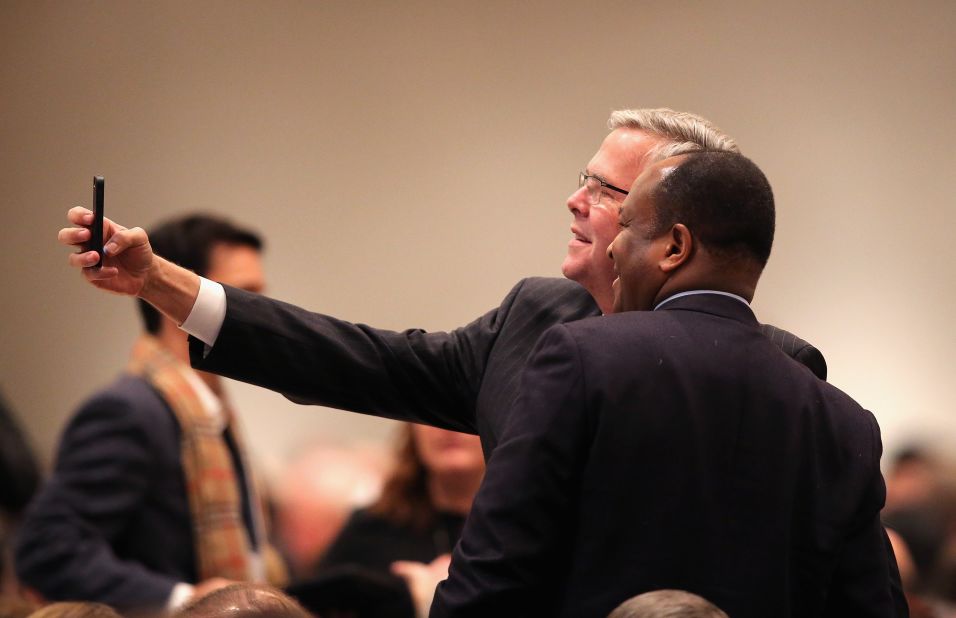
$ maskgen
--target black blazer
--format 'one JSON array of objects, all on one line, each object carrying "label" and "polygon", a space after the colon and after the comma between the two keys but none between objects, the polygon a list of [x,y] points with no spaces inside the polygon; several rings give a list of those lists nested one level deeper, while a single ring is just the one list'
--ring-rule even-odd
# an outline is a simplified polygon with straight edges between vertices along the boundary
[{"label": "black blazer", "polygon": [[49,600],[86,600],[102,602],[118,608],[163,607],[177,582],[194,582],[196,575],[190,516],[180,458],[180,429],[172,412],[156,391],[143,379],[125,375],[84,403],[66,426],[60,442],[54,472],[30,506],[16,540],[16,568],[21,581]]},{"label": "black blazer", "polygon": [[700,593],[735,618],[906,616],[896,565],[879,520],[885,492],[879,465],[881,445],[876,419],[839,390],[816,377],[763,336],[750,309],[735,299],[712,294],[675,299],[654,312],[631,312],[554,327],[544,335],[526,369],[520,395],[486,473],[453,558],[449,579],[439,586],[431,616],[604,616],[629,597],[653,589],[674,588]]},{"label": "black blazer", "polygon": [[[40,476],[38,464],[29,443],[26,439],[14,413],[7,405],[2,393],[0,393],[0,511],[15,517],[19,515],[38,488]],[[4,532],[0,529],[0,552],[5,546]],[[0,558],[0,570],[4,561]]]},{"label": "black blazer", "polygon": [[[269,388],[299,403],[315,404],[479,434],[486,460],[497,444],[499,433],[517,392],[522,369],[539,336],[551,326],[601,314],[587,290],[567,279],[531,278],[520,281],[498,307],[465,326],[450,332],[388,331],[350,323],[226,286],[227,313],[218,337],[207,357],[202,341],[191,339],[191,362],[195,368]],[[787,332],[776,329],[776,336],[795,358],[811,366],[825,380],[826,366],[819,350]]]},{"label": "black blazer", "polygon": [[[140,377],[125,375],[84,403],[67,425],[60,442],[54,472],[28,510],[17,537],[16,564],[19,579],[49,600],[85,600],[102,602],[120,609],[162,608],[176,583],[196,583],[197,576],[192,525],[181,459],[180,428],[172,410],[156,390]],[[246,530],[252,527],[244,470],[232,444],[228,441],[243,501]]]}]

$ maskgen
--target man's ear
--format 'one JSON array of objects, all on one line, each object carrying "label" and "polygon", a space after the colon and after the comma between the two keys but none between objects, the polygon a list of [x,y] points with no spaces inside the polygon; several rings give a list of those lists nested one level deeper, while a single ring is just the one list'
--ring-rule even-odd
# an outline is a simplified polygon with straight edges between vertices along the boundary
[{"label": "man's ear", "polygon": [[671,229],[662,239],[664,246],[663,250],[664,254],[659,263],[661,270],[667,273],[671,273],[675,271],[690,259],[694,248],[694,239],[689,229],[683,224],[677,222]]}]

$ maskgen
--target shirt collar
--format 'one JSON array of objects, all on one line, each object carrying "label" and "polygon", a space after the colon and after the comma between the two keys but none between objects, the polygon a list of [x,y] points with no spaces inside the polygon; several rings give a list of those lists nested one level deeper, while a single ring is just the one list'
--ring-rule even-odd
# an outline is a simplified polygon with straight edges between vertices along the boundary
[{"label": "shirt collar", "polygon": [[188,382],[209,418],[222,430],[225,430],[227,422],[223,407],[223,403],[196,372],[190,368],[184,367],[183,376]]},{"label": "shirt collar", "polygon": [[749,307],[750,304],[747,300],[740,296],[732,293],[715,290],[692,290],[688,291],[682,292],[673,295],[667,298],[656,305],[653,310],[656,311],[663,305],[671,301],[682,297],[705,294],[711,294],[729,297],[737,300]]}]

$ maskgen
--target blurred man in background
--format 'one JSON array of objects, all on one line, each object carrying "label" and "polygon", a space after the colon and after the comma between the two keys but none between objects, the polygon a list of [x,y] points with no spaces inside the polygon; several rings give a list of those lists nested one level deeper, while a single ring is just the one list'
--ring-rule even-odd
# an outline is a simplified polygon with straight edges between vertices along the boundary
[{"label": "blurred man in background", "polygon": [[[267,542],[260,503],[244,453],[238,421],[218,376],[190,369],[187,338],[174,322],[140,300],[145,332],[134,345],[128,368],[114,383],[92,396],[70,419],[60,441],[54,473],[29,509],[17,541],[16,563],[21,580],[46,600],[94,600],[121,609],[169,609],[232,580],[272,580],[282,584],[283,570]],[[171,262],[225,284],[257,294],[265,288],[259,237],[217,217],[187,216],[157,227],[151,235],[154,250]]]}]

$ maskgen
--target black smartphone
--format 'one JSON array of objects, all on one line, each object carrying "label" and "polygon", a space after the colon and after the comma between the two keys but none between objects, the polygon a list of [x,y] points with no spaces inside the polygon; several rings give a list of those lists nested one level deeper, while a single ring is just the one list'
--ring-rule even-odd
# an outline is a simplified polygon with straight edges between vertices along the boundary
[{"label": "black smartphone", "polygon": [[99,262],[92,268],[100,268],[104,260],[103,247],[104,243],[103,234],[104,206],[104,198],[105,184],[104,177],[100,176],[94,176],[93,181],[93,207],[94,217],[91,230],[90,250],[96,250],[99,255]]}]

